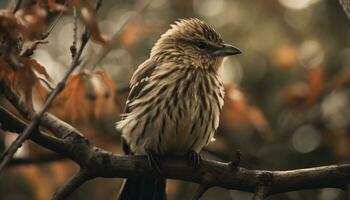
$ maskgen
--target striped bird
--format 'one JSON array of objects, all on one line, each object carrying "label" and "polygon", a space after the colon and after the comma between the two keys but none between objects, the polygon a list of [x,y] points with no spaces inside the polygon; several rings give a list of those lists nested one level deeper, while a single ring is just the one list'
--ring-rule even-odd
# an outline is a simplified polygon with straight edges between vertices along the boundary
[{"label": "striped bird", "polygon": [[[224,93],[223,84],[218,74],[218,70],[225,56],[242,53],[238,48],[224,43],[220,35],[212,28],[204,22],[198,19],[186,19],[175,22],[168,31],[162,35],[151,50],[150,58],[140,65],[133,75],[130,83],[131,87],[127,102],[125,113],[117,124],[117,129],[121,130],[124,143],[124,150],[127,154],[138,155],[147,155],[152,158],[156,155],[184,155],[188,153],[195,159],[194,165],[198,165],[200,161],[199,153],[202,148],[214,139],[214,134],[219,124],[219,117],[223,105]],[[165,180],[153,176],[149,177],[128,179],[124,185],[119,198],[124,199],[165,199]]]}]

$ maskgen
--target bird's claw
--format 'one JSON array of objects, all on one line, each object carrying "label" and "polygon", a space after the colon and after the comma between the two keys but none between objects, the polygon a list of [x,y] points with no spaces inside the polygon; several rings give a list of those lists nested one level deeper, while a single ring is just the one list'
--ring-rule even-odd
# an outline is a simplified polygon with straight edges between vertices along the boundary
[{"label": "bird's claw", "polygon": [[188,154],[188,164],[195,169],[196,169],[200,166],[202,162],[202,158],[200,154],[201,153],[194,152],[196,151],[191,150]]},{"label": "bird's claw", "polygon": [[239,165],[241,161],[241,156],[242,156],[240,151],[238,149],[236,152],[236,158],[230,162],[229,163],[229,167],[230,165],[231,169],[238,169]]}]

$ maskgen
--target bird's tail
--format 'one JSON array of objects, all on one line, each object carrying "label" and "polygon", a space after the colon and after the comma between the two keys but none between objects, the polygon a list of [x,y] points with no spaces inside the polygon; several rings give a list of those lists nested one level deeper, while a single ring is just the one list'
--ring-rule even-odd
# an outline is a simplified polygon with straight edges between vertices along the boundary
[{"label": "bird's tail", "polygon": [[124,182],[118,199],[121,200],[165,200],[166,198],[165,190],[166,184],[166,180],[162,178],[148,177],[138,177],[136,178],[129,178],[126,180]]}]

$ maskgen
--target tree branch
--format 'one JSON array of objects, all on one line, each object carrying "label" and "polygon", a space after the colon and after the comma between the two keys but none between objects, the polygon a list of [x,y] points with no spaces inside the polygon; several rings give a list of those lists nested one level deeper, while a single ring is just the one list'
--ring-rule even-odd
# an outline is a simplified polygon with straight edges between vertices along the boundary
[{"label": "tree branch", "polygon": [[[43,133],[37,129],[29,136],[31,140],[40,145],[54,152],[58,152],[63,155],[67,156],[66,152],[68,151],[64,148],[70,148],[63,141],[62,139],[58,139],[51,136]],[[1,106],[0,107],[0,120],[1,128],[4,130],[12,132],[20,133],[25,129],[26,125],[24,122],[14,115]]]},{"label": "tree branch", "polygon": [[8,167],[14,167],[27,165],[42,164],[53,163],[51,162],[62,161],[66,160],[68,159],[64,156],[59,154],[49,154],[51,155],[46,155],[38,157],[32,158],[15,158],[10,161],[8,165]]},{"label": "tree branch", "polygon": [[[44,114],[40,119],[40,125],[41,125],[51,131],[55,136],[59,138],[63,138],[67,135],[73,132],[78,135],[82,135],[82,133],[81,133],[73,127],[67,123],[58,119],[58,118],[53,115],[49,113],[44,113]],[[23,117],[29,120],[31,119],[34,113],[30,113],[28,107],[22,99],[16,94],[11,90],[8,88],[3,89],[5,90],[4,95],[9,102],[16,108]]]},{"label": "tree branch", "polygon": [[16,13],[19,9],[21,5],[22,1],[23,0],[17,0],[13,10],[13,13]]},{"label": "tree branch", "polygon": [[[264,192],[266,196],[286,192],[298,190],[322,188],[327,187],[345,189],[350,180],[350,164],[334,165],[320,167],[282,171],[252,170],[239,167],[233,171],[229,163],[225,163],[214,161],[204,159],[202,165],[196,170],[187,165],[187,159],[184,157],[163,157],[162,164],[163,173],[166,178],[177,179],[201,184],[206,183],[212,187],[217,186],[225,188],[255,193],[261,185],[268,184],[268,192]],[[116,177],[125,178],[134,177],[139,175],[152,173],[152,169],[150,169],[145,156],[121,156],[103,150],[89,143],[84,137],[73,132],[68,135],[63,139],[57,139],[40,132],[37,132],[29,137],[35,142],[55,152],[66,156],[79,164],[81,168],[89,171],[91,176],[88,178],[101,177]],[[6,110],[0,107],[0,121],[3,129],[21,133],[25,127],[24,123]]]},{"label": "tree branch", "polygon": [[74,6],[73,11],[74,20],[73,23],[73,41],[71,47],[70,45],[70,49],[72,57],[73,58],[75,57],[77,50],[77,33],[78,29],[77,18],[77,10]]},{"label": "tree branch", "polygon": [[273,183],[273,176],[271,172],[265,172],[261,174],[260,174],[258,178],[259,181],[257,185],[256,190],[252,199],[255,200],[264,200],[267,196],[270,188]]},{"label": "tree branch", "polygon": [[73,192],[80,186],[91,178],[91,176],[87,170],[83,169],[81,169],[62,187],[55,193],[52,199],[53,200],[62,200],[66,198],[67,196]]}]

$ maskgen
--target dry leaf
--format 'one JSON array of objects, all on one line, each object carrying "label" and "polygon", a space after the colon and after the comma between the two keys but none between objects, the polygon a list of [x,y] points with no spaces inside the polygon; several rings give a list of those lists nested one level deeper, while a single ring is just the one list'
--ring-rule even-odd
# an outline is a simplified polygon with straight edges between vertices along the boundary
[{"label": "dry leaf", "polygon": [[0,80],[4,82],[10,88],[20,94],[25,100],[28,106],[33,110],[32,95],[33,87],[35,87],[40,94],[40,96],[44,96],[45,90],[43,86],[39,86],[40,81],[35,73],[41,74],[49,80],[50,80],[50,77],[43,66],[41,65],[33,59],[27,58],[21,58],[22,67],[14,68],[4,61],[3,57],[0,57]]},{"label": "dry leaf", "polygon": [[79,121],[86,121],[98,119],[105,114],[107,114],[116,110],[115,103],[115,88],[114,83],[108,75],[104,70],[98,70],[93,72],[89,71],[85,71],[71,76],[68,80],[65,88],[57,98],[56,98],[50,111],[51,112],[65,121],[75,123]]}]

